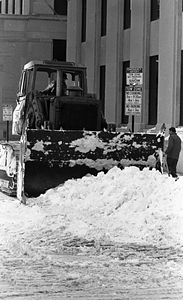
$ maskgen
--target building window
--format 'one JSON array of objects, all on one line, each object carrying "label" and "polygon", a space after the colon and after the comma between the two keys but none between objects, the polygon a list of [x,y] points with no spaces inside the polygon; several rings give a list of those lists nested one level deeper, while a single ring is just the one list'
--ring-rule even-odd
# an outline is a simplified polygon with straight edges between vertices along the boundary
[{"label": "building window", "polygon": [[154,56],[152,56],[150,57],[149,74],[149,105],[148,120],[148,124],[151,125],[156,125],[157,123],[157,116],[158,98],[158,55]]},{"label": "building window", "polygon": [[15,14],[15,0],[13,0],[12,3],[12,13]]},{"label": "building window", "polygon": [[107,0],[102,0],[101,9],[101,36],[105,36],[106,35],[107,21]]},{"label": "building window", "polygon": [[151,21],[153,21],[159,19],[159,12],[160,4],[160,0],[151,0]]},{"label": "building window", "polygon": [[126,124],[128,123],[128,119],[129,119],[127,115],[125,115],[125,95],[126,79],[126,70],[129,66],[130,68],[130,61],[127,61],[123,62],[123,77],[122,81],[123,79],[122,84],[122,107],[121,118],[121,122],[122,124]]},{"label": "building window", "polygon": [[23,12],[23,0],[20,0],[20,13],[22,16]]},{"label": "building window", "polygon": [[86,40],[86,21],[87,5],[87,0],[82,0],[82,18],[81,33],[81,42],[85,42]]},{"label": "building window", "polygon": [[60,15],[67,15],[67,0],[54,0],[54,8],[55,14]]},{"label": "building window", "polygon": [[131,26],[131,0],[124,0],[124,30],[130,28]]},{"label": "building window", "polygon": [[53,60],[62,61],[66,61],[66,40],[53,40]]},{"label": "building window", "polygon": [[8,7],[9,5],[8,0],[6,0],[5,5],[5,13],[8,14]]},{"label": "building window", "polygon": [[102,111],[104,115],[105,112],[105,77],[106,69],[105,65],[101,66],[100,67],[100,99],[102,103]]}]

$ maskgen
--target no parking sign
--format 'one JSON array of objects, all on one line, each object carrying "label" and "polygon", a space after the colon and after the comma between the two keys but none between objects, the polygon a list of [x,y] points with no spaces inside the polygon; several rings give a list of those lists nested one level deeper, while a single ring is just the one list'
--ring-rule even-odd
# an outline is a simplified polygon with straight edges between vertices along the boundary
[{"label": "no parking sign", "polygon": [[9,140],[9,121],[12,121],[13,109],[12,105],[7,104],[3,104],[3,121],[6,121],[7,125],[7,130],[5,131],[5,135],[7,139],[8,142]]},{"label": "no parking sign", "polygon": [[12,121],[12,117],[13,109],[12,105],[10,105],[6,104],[8,105],[3,105],[3,121]]}]

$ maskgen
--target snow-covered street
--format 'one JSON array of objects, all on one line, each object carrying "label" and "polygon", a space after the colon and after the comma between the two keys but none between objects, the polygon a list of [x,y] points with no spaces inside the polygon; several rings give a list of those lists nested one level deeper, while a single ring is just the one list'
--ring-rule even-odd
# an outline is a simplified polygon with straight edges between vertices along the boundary
[{"label": "snow-covered street", "polygon": [[183,176],[177,181],[156,171],[150,171],[146,168],[142,171],[135,167],[129,167],[121,170],[115,167],[106,174],[100,172],[97,177],[89,176],[76,180],[69,180],[63,185],[51,190],[37,198],[28,198],[25,206],[15,199],[0,193],[0,299],[92,299],[112,299],[116,300],[129,299],[183,299]]}]

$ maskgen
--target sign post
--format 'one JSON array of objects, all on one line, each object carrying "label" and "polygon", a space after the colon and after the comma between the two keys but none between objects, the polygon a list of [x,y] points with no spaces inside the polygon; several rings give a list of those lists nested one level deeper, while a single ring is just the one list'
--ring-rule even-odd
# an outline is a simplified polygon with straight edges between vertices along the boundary
[{"label": "sign post", "polygon": [[7,134],[6,132],[7,143],[9,140],[9,121],[12,121],[12,117],[13,109],[12,105],[8,105],[7,103],[7,105],[3,104],[3,121],[6,121],[7,123]]},{"label": "sign post", "polygon": [[134,122],[135,120],[134,115],[132,115],[132,132],[134,132]]},{"label": "sign post", "polygon": [[125,89],[125,114],[128,115],[132,115],[132,132],[134,132],[134,125],[135,115],[140,115],[141,113],[142,93],[142,89],[143,77],[142,68],[127,68],[126,71],[126,81],[127,85]]}]

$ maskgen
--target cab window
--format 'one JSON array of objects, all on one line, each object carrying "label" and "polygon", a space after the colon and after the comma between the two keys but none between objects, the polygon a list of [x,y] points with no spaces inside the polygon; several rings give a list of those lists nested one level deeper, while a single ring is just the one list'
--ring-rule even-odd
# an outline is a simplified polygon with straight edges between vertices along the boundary
[{"label": "cab window", "polygon": [[22,96],[26,95],[30,90],[31,92],[32,83],[33,71],[31,70],[26,70],[28,71],[23,71],[21,75],[19,83],[18,96]]}]

